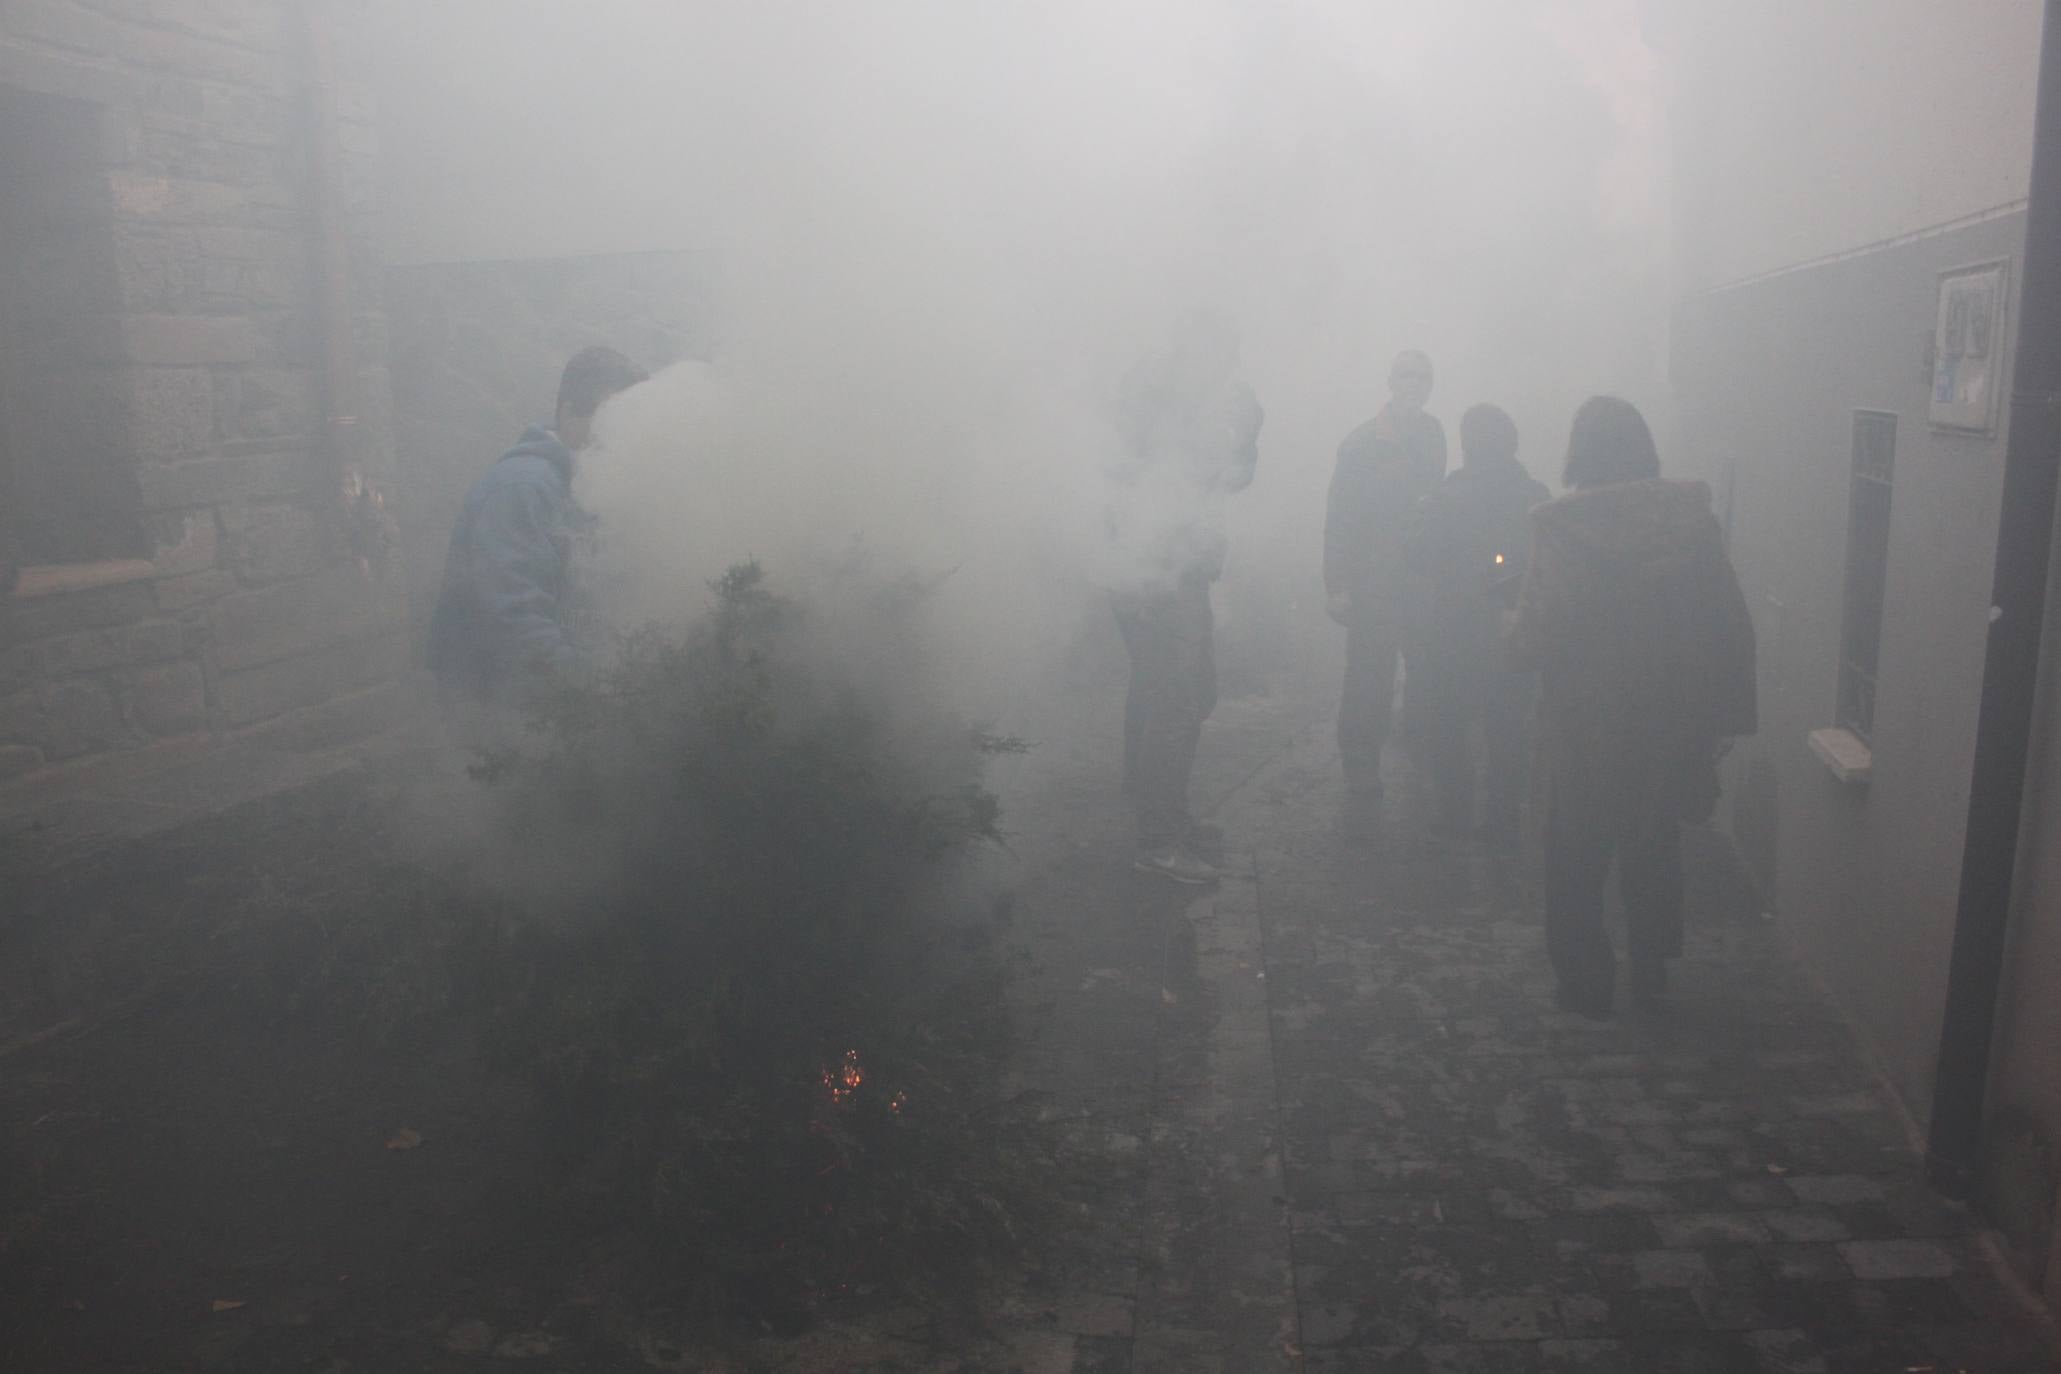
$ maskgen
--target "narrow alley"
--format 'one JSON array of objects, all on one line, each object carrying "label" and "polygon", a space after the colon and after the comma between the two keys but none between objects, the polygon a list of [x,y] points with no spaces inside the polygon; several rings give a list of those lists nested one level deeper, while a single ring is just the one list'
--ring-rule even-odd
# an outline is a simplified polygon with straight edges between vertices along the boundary
[{"label": "narrow alley", "polygon": [[1296,726],[1273,709],[1240,702],[1213,724],[1215,816],[1244,860],[1240,878],[1192,901],[1125,873],[1093,841],[1110,802],[1059,796],[1077,861],[1052,865],[1029,894],[1053,1009],[1023,1073],[1073,1143],[1083,1202],[1080,1264],[1054,1280],[1059,1297],[1017,1348],[1023,1370],[1246,1371],[1855,1371],[2048,1371],[2050,1339],[2001,1277],[1970,1214],[1927,1189],[1912,1138],[1833,1007],[1735,881],[1714,837],[1693,848],[1691,937],[1669,1008],[1599,1024],[1553,1010],[1527,862],[1496,862],[1471,845],[1433,841],[1416,818],[1408,762],[1392,763],[1386,802],[1363,812],[1346,804],[1326,724]]},{"label": "narrow alley", "polygon": [[1315,0],[680,4],[677,0],[12,0],[0,4],[0,1374],[2061,1374],[2061,0]]}]

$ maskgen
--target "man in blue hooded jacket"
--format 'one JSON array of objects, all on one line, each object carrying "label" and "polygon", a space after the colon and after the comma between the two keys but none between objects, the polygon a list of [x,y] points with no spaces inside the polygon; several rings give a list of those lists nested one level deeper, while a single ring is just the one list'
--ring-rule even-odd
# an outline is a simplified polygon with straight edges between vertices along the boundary
[{"label": "man in blue hooded jacket", "polygon": [[537,685],[578,676],[583,660],[570,628],[571,560],[575,538],[588,521],[571,492],[575,455],[591,441],[594,416],[604,402],[648,376],[614,348],[591,347],[575,355],[563,370],[553,426],[534,425],[470,488],[451,538],[439,599],[429,628],[428,663],[447,702],[517,707]]}]

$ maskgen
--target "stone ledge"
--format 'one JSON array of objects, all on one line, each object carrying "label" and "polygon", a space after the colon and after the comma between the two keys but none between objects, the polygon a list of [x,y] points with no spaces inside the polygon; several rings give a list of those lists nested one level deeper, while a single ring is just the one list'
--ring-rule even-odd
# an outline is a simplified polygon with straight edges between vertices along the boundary
[{"label": "stone ledge", "polygon": [[22,567],[13,594],[18,601],[93,589],[148,579],[158,576],[158,566],[149,560],[107,560],[94,562],[41,565]]},{"label": "stone ledge", "polygon": [[1829,727],[1812,731],[1807,738],[1812,752],[1841,783],[1851,786],[1867,786],[1872,779],[1872,752],[1868,745],[1851,732],[1843,728]]}]

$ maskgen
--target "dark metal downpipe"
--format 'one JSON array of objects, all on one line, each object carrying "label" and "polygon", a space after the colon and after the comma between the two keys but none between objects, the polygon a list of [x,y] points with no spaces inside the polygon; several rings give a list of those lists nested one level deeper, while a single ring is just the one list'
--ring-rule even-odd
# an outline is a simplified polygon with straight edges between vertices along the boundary
[{"label": "dark metal downpipe", "polygon": [[2061,0],[2046,0],[2039,76],[2036,125],[2002,501],[1994,568],[1992,604],[1950,969],[1930,1127],[1928,1171],[1936,1187],[1953,1197],[1969,1197],[1977,1179],[1991,1056],[2013,891],[2029,748],[2032,738],[2061,455]]}]

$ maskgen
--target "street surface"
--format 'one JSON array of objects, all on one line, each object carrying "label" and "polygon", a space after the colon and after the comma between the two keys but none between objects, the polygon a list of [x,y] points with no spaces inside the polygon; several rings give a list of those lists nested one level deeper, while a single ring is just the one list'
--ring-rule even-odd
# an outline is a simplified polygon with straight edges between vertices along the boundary
[{"label": "street surface", "polygon": [[1598,1024],[1555,1011],[1531,889],[1536,860],[1495,861],[1474,845],[1430,838],[1406,759],[1390,762],[1386,801],[1362,808],[1344,798],[1327,720],[1251,700],[1221,707],[1204,741],[1197,799],[1226,832],[1233,877],[1202,893],[1129,872],[1128,825],[1109,750],[1081,746],[1011,791],[1036,1006],[1018,1077],[1058,1136],[1078,1227],[1054,1273],[1033,1276],[998,1348],[879,1368],[1216,1374],[1284,1369],[1482,1374],[1739,1371],[2029,1374],[2053,1368],[2046,1336],[1993,1268],[1974,1220],[1926,1190],[1907,1129],[1837,1015],[1725,867],[1715,837],[1692,837],[1691,940],[1669,1009]]}]

